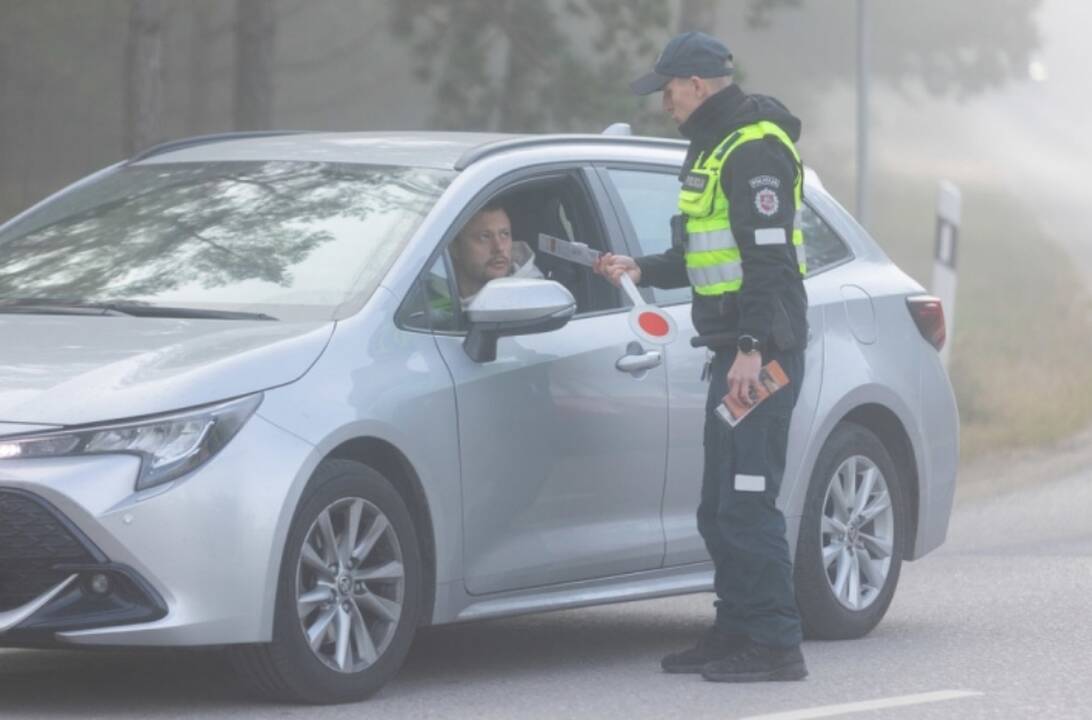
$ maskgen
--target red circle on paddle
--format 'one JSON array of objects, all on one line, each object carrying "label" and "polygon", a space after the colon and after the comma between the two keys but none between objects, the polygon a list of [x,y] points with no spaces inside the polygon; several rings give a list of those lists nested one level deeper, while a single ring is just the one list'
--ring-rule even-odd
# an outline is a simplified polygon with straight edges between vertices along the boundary
[{"label": "red circle on paddle", "polygon": [[638,326],[645,332],[654,337],[664,337],[669,333],[670,329],[666,320],[658,314],[653,312],[642,312],[638,318]]}]

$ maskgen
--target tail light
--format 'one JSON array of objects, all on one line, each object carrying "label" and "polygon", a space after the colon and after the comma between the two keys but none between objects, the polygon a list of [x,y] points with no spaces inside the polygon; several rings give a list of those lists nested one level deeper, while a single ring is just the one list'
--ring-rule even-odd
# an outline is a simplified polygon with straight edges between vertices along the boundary
[{"label": "tail light", "polygon": [[944,346],[946,339],[946,325],[942,303],[937,297],[924,295],[907,298],[908,309],[923,337],[938,351]]}]

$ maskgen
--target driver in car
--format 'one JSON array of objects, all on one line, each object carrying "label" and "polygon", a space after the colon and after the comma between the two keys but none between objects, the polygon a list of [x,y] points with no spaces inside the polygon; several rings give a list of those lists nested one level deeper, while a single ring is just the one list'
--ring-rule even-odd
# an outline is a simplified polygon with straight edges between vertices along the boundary
[{"label": "driver in car", "polygon": [[544,278],[534,263],[535,255],[531,247],[526,242],[513,240],[510,218],[503,206],[495,202],[486,205],[464,226],[450,246],[460,298],[463,308],[467,307],[485,284],[494,279],[504,277]]}]

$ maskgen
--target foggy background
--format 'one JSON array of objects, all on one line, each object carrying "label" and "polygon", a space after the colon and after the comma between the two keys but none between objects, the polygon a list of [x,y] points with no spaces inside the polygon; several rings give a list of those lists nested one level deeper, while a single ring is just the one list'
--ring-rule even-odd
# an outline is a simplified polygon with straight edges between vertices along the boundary
[{"label": "foggy background", "polygon": [[[83,175],[160,141],[196,134],[259,129],[367,130],[456,129],[519,132],[598,132],[612,122],[631,122],[636,133],[678,136],[658,110],[659,96],[645,101],[628,95],[628,81],[649,69],[666,39],[680,29],[701,29],[723,38],[735,55],[743,89],[779,96],[804,122],[800,152],[851,212],[855,193],[856,3],[849,0],[460,0],[0,0],[0,221]],[[892,258],[926,287],[930,287],[937,181],[950,178],[963,190],[959,293],[950,370],[961,409],[964,459],[1064,441],[1092,423],[1092,247],[1085,175],[1092,164],[1092,140],[1085,131],[1092,90],[1083,75],[1092,58],[1081,37],[1092,24],[1092,5],[1064,0],[869,0],[871,47],[871,202],[869,228]]]}]

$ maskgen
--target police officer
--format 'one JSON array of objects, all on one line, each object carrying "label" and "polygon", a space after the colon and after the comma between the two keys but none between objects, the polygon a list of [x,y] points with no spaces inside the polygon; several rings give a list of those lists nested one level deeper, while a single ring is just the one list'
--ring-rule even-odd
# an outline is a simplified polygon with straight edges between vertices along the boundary
[{"label": "police officer", "polygon": [[[704,474],[697,517],[699,529],[715,565],[716,622],[692,648],[664,657],[664,671],[698,673],[713,681],[800,680],[808,674],[800,649],[801,625],[795,600],[784,516],[775,505],[784,470],[790,417],[804,374],[807,300],[802,280],[805,264],[802,234],[795,227],[795,215],[802,203],[803,167],[794,144],[800,133],[800,121],[774,98],[746,93],[732,82],[732,56],[724,44],[704,33],[688,32],[670,40],[651,72],[630,85],[639,96],[661,91],[663,108],[691,143],[680,175],[679,216],[672,219],[674,245],[663,254],[635,259],[609,254],[601,258],[595,269],[617,285],[624,271],[639,285],[667,288],[693,286],[692,319],[701,344],[715,351],[708,368],[710,383],[704,429]],[[762,365],[777,359],[791,381],[789,387],[769,397],[732,429],[713,411],[729,392],[743,405],[750,405]]]}]

